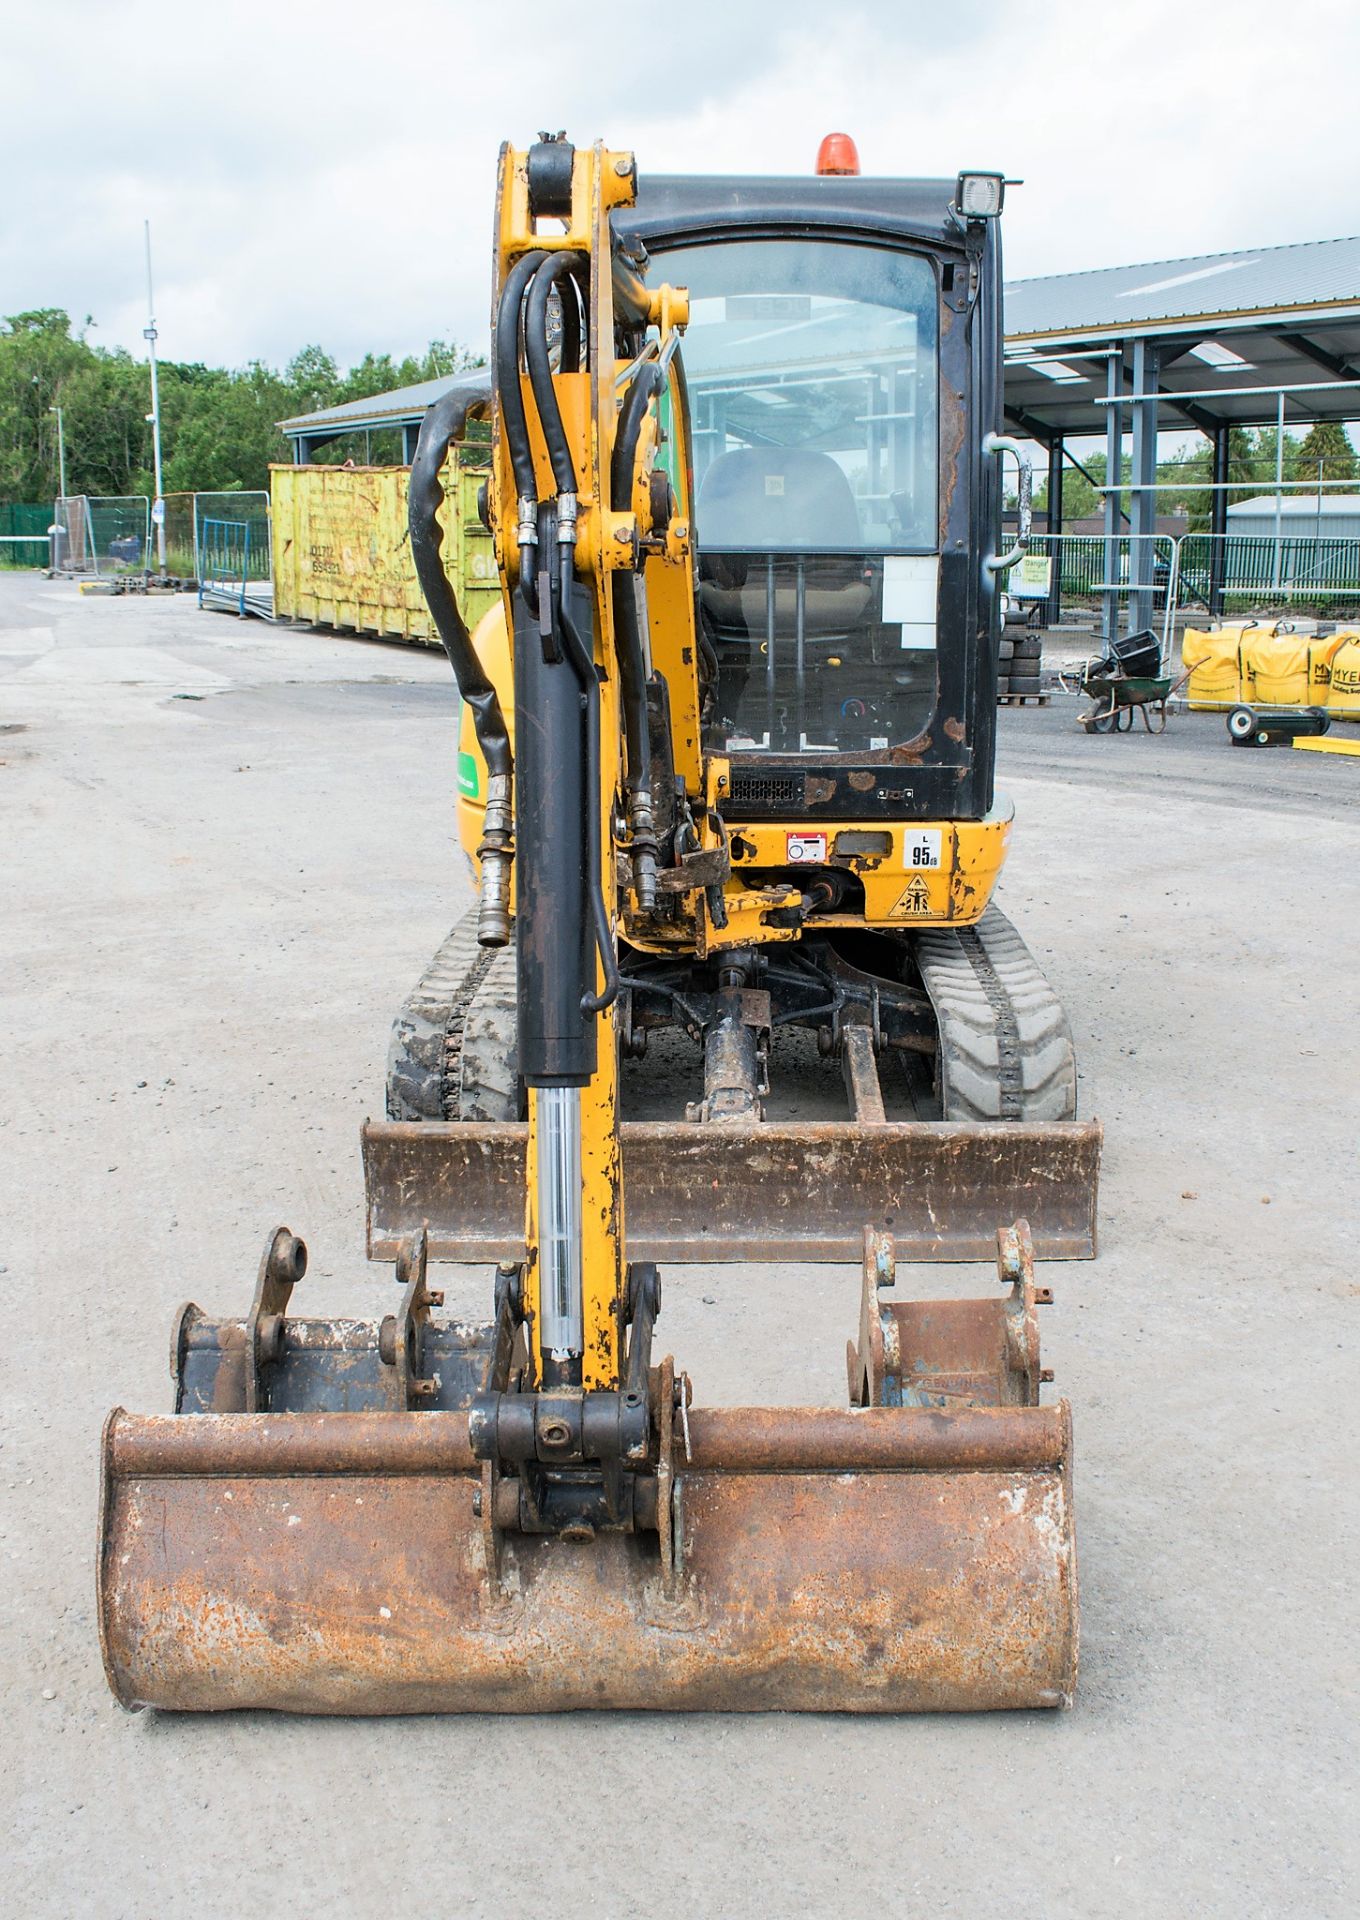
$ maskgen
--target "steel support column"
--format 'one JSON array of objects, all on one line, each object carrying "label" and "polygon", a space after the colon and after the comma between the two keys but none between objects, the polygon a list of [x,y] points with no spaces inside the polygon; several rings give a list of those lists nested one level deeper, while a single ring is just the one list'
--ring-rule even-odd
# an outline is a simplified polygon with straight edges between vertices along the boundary
[{"label": "steel support column", "polygon": [[1278,595],[1283,583],[1282,550],[1283,516],[1283,486],[1285,431],[1285,393],[1282,388],[1277,397],[1276,456],[1276,478],[1274,524],[1274,554],[1272,570],[1272,588]]},{"label": "steel support column", "polygon": [[1135,402],[1132,410],[1131,547],[1129,566],[1129,632],[1137,632],[1154,625],[1155,580],[1156,480],[1158,425],[1158,347],[1145,339],[1135,339],[1132,349],[1132,389]]},{"label": "steel support column", "polygon": [[1047,531],[1049,535],[1050,565],[1050,586],[1045,612],[1045,625],[1055,627],[1061,619],[1061,540],[1063,513],[1064,446],[1062,433],[1058,433],[1048,442],[1047,503]]},{"label": "steel support column", "polygon": [[1111,403],[1106,410],[1106,487],[1114,490],[1105,492],[1103,510],[1104,524],[1102,616],[1101,635],[1107,644],[1119,636],[1120,543],[1121,497],[1118,490],[1122,476],[1123,407],[1120,403],[1124,381],[1123,357],[1112,355],[1107,362],[1107,396]]},{"label": "steel support column", "polygon": [[1226,576],[1226,546],[1228,495],[1231,450],[1230,427],[1225,421],[1216,427],[1212,436],[1212,479],[1215,487],[1211,495],[1210,522],[1211,535],[1208,604],[1211,616],[1221,618],[1223,611],[1224,587]]}]

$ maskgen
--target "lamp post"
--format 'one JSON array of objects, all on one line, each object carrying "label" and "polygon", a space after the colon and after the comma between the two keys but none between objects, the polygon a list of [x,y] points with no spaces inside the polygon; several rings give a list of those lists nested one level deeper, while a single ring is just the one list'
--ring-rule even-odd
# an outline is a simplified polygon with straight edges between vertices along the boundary
[{"label": "lamp post", "polygon": [[155,321],[149,219],[144,223],[146,258],[148,311],[148,325],[143,331],[149,347],[152,413],[146,418],[153,427],[154,498],[152,516],[155,525],[159,571],[165,574],[166,554],[162,484],[161,443],[156,344],[158,335]]},{"label": "lamp post", "polygon": [[64,501],[66,497],[66,475],[64,449],[63,411],[60,405],[54,404],[49,407],[49,411],[55,414],[57,422],[59,462],[59,482],[60,498]]},{"label": "lamp post", "polygon": [[49,578],[61,569],[69,550],[69,518],[66,505],[66,482],[63,411],[59,404],[51,404],[48,411],[56,415],[58,438],[59,474],[59,496],[49,534]]}]

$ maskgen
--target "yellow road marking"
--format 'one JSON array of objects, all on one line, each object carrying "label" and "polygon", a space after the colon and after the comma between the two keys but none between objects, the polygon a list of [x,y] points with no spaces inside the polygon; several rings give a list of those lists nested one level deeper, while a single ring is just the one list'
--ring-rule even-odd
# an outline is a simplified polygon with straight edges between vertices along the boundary
[{"label": "yellow road marking", "polygon": [[1323,736],[1298,737],[1292,743],[1295,749],[1334,754],[1360,756],[1360,740],[1331,738]]}]

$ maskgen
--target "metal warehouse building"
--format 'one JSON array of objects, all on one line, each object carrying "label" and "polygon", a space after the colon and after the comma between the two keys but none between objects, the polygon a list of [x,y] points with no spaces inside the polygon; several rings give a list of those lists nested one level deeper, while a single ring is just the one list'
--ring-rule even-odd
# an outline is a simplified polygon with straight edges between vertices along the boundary
[{"label": "metal warehouse building", "polygon": [[1320,539],[1360,539],[1360,494],[1295,493],[1281,498],[1272,493],[1232,503],[1226,511],[1231,532],[1244,536],[1273,536],[1282,522],[1286,537],[1313,536]]}]

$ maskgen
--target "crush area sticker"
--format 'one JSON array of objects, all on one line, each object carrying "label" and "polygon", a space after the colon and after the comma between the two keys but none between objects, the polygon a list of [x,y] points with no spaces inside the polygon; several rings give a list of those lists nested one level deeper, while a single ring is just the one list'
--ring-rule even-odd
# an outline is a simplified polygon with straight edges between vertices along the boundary
[{"label": "crush area sticker", "polygon": [[930,914],[930,904],[928,883],[919,873],[909,884],[893,909],[890,918],[924,917]]}]

